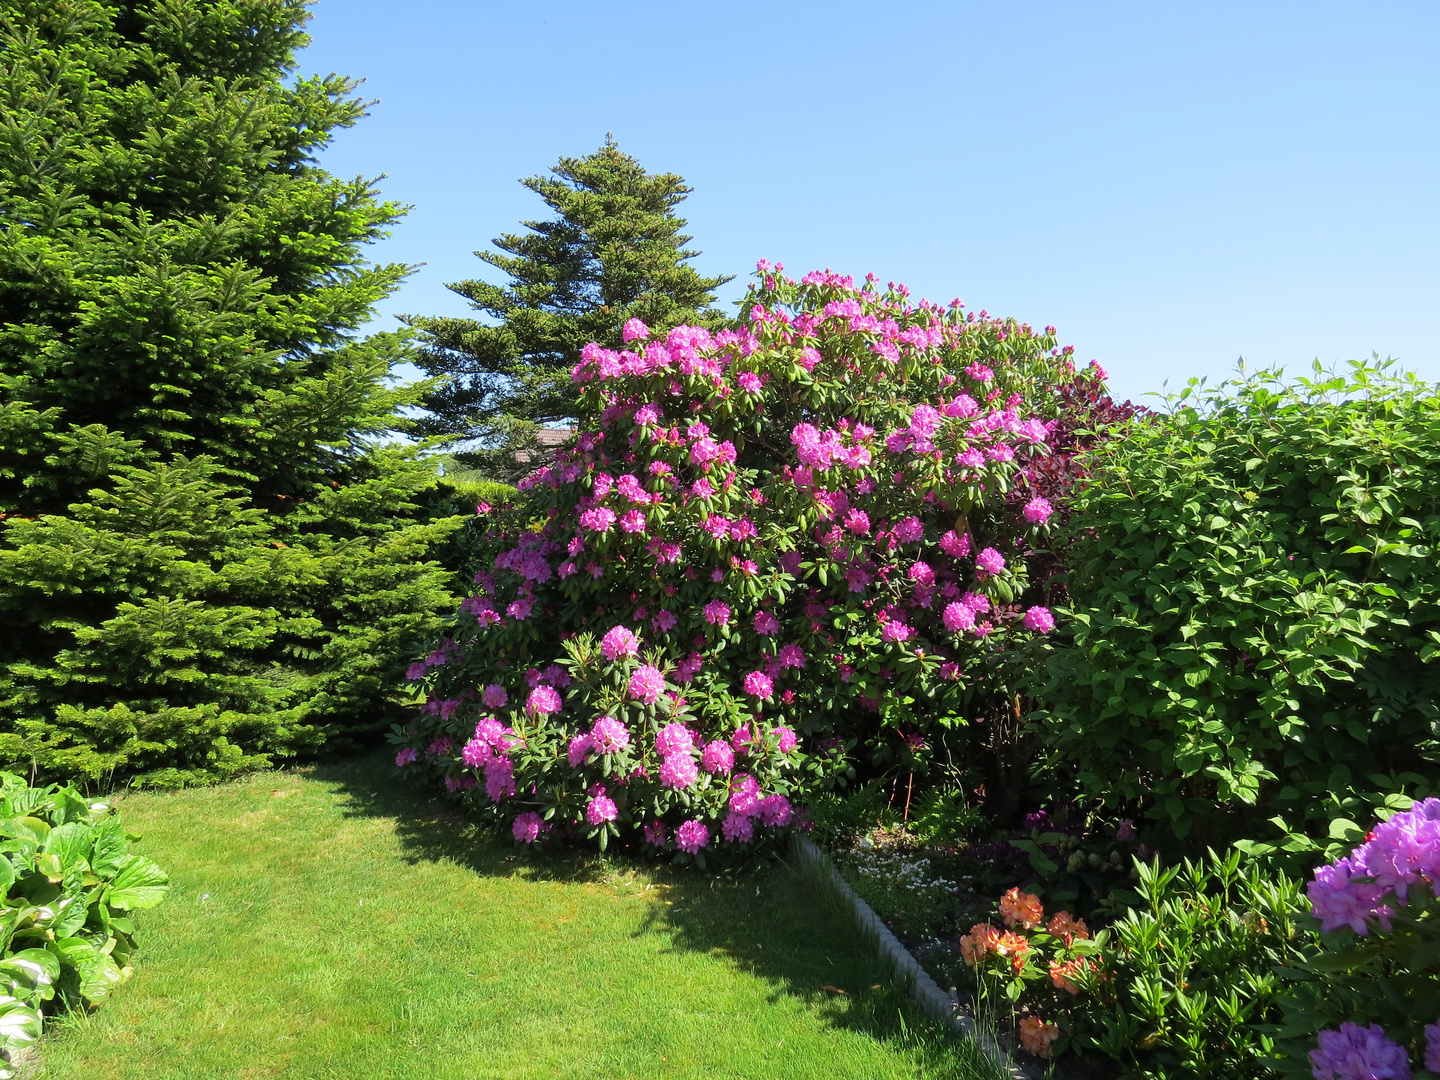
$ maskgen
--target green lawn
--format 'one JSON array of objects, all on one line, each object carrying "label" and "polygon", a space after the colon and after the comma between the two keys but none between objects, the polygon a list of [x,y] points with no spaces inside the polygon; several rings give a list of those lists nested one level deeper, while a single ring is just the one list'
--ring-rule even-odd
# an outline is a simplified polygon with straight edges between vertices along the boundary
[{"label": "green lawn", "polygon": [[233,785],[174,793],[129,795],[120,802],[127,826],[145,836],[139,849],[170,870],[175,885],[166,904],[140,917],[138,973],[94,1015],[63,1020],[40,1044],[40,1065],[28,1072],[51,1080],[261,1078],[641,1078],[991,1078],[970,1047],[928,1027],[883,978],[847,924],[785,867],[737,877],[651,871],[587,854],[525,856],[467,833],[463,820],[396,784],[386,760],[378,756],[336,766],[263,774]]}]

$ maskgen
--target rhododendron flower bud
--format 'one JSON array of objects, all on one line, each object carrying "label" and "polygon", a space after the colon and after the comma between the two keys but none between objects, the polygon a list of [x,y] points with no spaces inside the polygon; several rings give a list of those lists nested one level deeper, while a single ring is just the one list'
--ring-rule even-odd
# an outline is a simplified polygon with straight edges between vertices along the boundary
[{"label": "rhododendron flower bud", "polygon": [[645,704],[653,704],[664,689],[664,679],[662,673],[652,665],[641,665],[630,678],[627,688],[627,692],[631,698]]},{"label": "rhododendron flower bud", "polygon": [[618,816],[618,809],[614,801],[604,794],[598,794],[588,801],[585,812],[586,821],[592,826],[598,826],[606,822],[614,821]]},{"label": "rhododendron flower bud", "polygon": [[645,340],[651,334],[648,326],[638,318],[629,318],[624,324],[622,330],[622,342],[627,343],[636,340]]},{"label": "rhododendron flower bud", "polygon": [[539,716],[551,715],[560,711],[562,706],[559,694],[551,687],[541,685],[532,690],[527,700],[526,708],[532,715]]},{"label": "rhododendron flower bud", "polygon": [[688,820],[680,825],[676,831],[676,843],[680,850],[688,854],[694,854],[709,844],[710,836],[709,830],[704,823],[698,820]]},{"label": "rhododendron flower bud", "polygon": [[1003,555],[992,547],[986,547],[976,557],[976,564],[978,568],[988,574],[998,574],[1004,569],[1006,564]]},{"label": "rhododendron flower bud", "polygon": [[777,737],[779,752],[787,754],[795,750],[798,745],[798,739],[794,731],[787,726],[779,726],[774,729],[774,733]]},{"label": "rhododendron flower bud", "polygon": [[715,774],[728,775],[733,768],[735,755],[734,751],[730,745],[722,740],[715,740],[708,743],[703,750],[701,762],[703,766],[707,771]]},{"label": "rhododendron flower bud", "polygon": [[482,701],[487,708],[497,709],[502,708],[508,703],[508,695],[505,689],[496,683],[486,686],[482,694]]},{"label": "rhododendron flower bud", "polygon": [[760,671],[752,671],[745,676],[744,683],[744,690],[751,695],[763,699],[771,697],[773,690],[773,683],[770,677]]},{"label": "rhododendron flower bud", "polygon": [[615,717],[599,717],[592,726],[590,737],[593,747],[601,754],[617,753],[629,747],[631,740],[630,733],[624,724]]},{"label": "rhododendron flower bud", "polygon": [[528,844],[536,842],[542,830],[543,822],[539,814],[531,810],[517,815],[512,825],[512,835],[516,841]]},{"label": "rhododendron flower bud", "polygon": [[604,658],[612,663],[620,659],[636,656],[640,643],[639,637],[626,627],[617,625],[611,628],[603,637],[601,643],[601,651]]},{"label": "rhododendron flower bud", "polygon": [[1047,633],[1054,629],[1055,625],[1053,616],[1048,608],[1041,606],[1032,606],[1027,611],[1024,617],[1024,624],[1028,629],[1041,633]]},{"label": "rhododendron flower bud", "polygon": [[694,745],[692,733],[684,724],[677,721],[667,725],[658,732],[656,738],[656,751],[663,757],[680,754],[688,754],[692,752]]}]

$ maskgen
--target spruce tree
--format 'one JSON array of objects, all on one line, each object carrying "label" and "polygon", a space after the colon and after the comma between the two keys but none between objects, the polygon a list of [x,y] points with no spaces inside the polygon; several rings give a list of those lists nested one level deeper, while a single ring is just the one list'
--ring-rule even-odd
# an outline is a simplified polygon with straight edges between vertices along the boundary
[{"label": "spruce tree", "polygon": [[315,156],[367,108],[343,76],[293,78],[295,51],[305,44],[306,0],[0,0],[0,763],[69,776],[136,775],[174,784],[254,766],[377,724],[400,684],[405,651],[451,602],[443,572],[427,559],[454,524],[426,519],[433,470],[413,452],[381,445],[419,390],[387,387],[391,367],[410,353],[405,334],[361,335],[374,304],[396,288],[407,269],[369,264],[363,252],[401,213],[366,180],[330,176]]},{"label": "spruce tree", "polygon": [[498,252],[476,251],[478,258],[510,277],[504,287],[475,279],[447,285],[493,321],[458,318],[407,316],[404,321],[421,332],[421,367],[430,375],[449,379],[423,401],[430,414],[417,421],[417,431],[454,440],[462,447],[457,459],[501,480],[527,468],[515,460],[516,452],[534,448],[535,426],[573,419],[575,399],[569,376],[586,342],[620,346],[623,323],[634,317],[653,325],[714,322],[721,314],[714,308],[715,290],[734,276],[704,277],[686,263],[700,253],[686,249],[685,221],[674,211],[692,190],[678,174],[651,174],[608,137],[590,156],[561,158],[550,174],[520,180],[556,214],[550,220],[522,222],[528,234],[507,233],[492,241]]}]

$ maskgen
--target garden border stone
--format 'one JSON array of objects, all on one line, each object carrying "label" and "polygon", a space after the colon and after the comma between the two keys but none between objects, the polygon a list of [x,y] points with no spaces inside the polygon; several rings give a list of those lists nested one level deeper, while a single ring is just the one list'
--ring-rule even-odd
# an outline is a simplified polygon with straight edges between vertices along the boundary
[{"label": "garden border stone", "polygon": [[900,986],[931,1016],[953,1031],[975,1043],[1003,1074],[1014,1080],[1034,1080],[1031,1073],[1012,1059],[989,1034],[978,1027],[972,1018],[960,1012],[958,1000],[954,994],[943,991],[865,901],[857,895],[826,854],[807,837],[792,832],[792,851],[800,870],[815,880],[851,914],[862,938],[871,946]]}]

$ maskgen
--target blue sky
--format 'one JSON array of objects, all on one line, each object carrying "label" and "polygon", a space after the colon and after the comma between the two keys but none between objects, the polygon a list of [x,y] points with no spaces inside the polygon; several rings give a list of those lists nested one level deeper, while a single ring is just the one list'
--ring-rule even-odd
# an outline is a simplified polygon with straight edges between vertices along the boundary
[{"label": "blue sky", "polygon": [[388,175],[382,190],[415,208],[374,257],[424,265],[382,313],[467,314],[468,305],[443,285],[490,272],[472,253],[546,208],[515,181],[598,147],[608,130],[650,170],[679,172],[696,190],[683,205],[703,273],[740,273],[723,298],[734,300],[757,257],[783,261],[791,272],[826,266],[908,283],[917,294],[1058,327],[1063,339],[1108,367],[1116,394],[1135,398],[1196,376],[1224,376],[1238,359],[1302,372],[1311,363],[1390,354],[1431,382],[1440,377],[1440,3],[1400,3],[859,3],[845,2],[493,3],[453,0],[318,0],[301,69],[363,77],[374,113],[336,141],[324,163],[339,174]]}]

